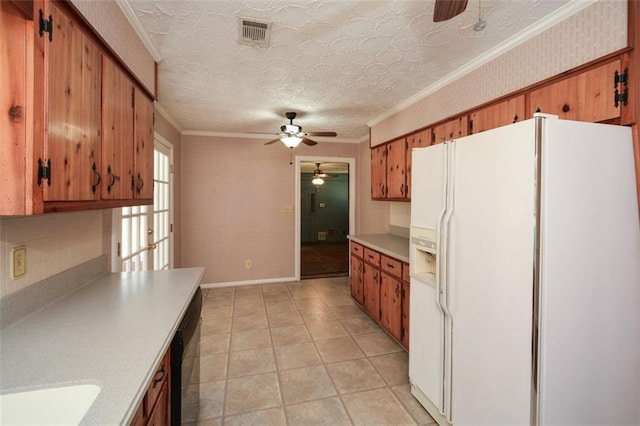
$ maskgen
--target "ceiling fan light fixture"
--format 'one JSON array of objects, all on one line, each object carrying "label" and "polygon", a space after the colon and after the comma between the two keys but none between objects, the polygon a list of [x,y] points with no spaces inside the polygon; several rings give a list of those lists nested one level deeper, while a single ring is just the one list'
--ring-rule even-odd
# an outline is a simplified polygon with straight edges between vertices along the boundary
[{"label": "ceiling fan light fixture", "polygon": [[324,184],[324,180],[322,178],[315,176],[312,180],[312,184],[317,185],[315,186],[319,186],[323,184]]},{"label": "ceiling fan light fixture", "polygon": [[290,136],[285,136],[281,138],[281,140],[284,144],[286,146],[289,148],[293,148],[297,147],[302,140],[302,138],[297,136],[293,136],[289,135]]}]

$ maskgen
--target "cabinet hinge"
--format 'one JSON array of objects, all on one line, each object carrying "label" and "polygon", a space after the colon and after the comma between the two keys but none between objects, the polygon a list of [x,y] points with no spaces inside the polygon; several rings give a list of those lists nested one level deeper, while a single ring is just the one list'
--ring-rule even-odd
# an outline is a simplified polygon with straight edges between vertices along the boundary
[{"label": "cabinet hinge", "polygon": [[119,241],[117,244],[117,256],[120,257],[121,257],[121,244]]},{"label": "cabinet hinge", "polygon": [[174,226],[172,222],[170,225],[170,232],[173,232],[174,228]]},{"label": "cabinet hinge", "polygon": [[174,166],[172,163],[170,166],[170,174],[173,175],[174,173]]},{"label": "cabinet hinge", "polygon": [[[626,67],[622,74],[616,70],[614,74],[614,106],[618,107],[620,103],[626,106],[628,102],[628,70]],[[622,91],[619,90],[619,84],[622,84]]]},{"label": "cabinet hinge", "polygon": [[469,125],[468,123],[469,130],[469,134],[473,134],[473,120],[469,120]]},{"label": "cabinet hinge", "polygon": [[43,12],[41,8],[39,11],[39,34],[42,38],[44,32],[50,33],[49,34],[49,39],[50,43],[52,41],[53,25],[52,21],[52,17],[53,16],[49,15],[49,20],[44,19]]},{"label": "cabinet hinge", "polygon": [[135,106],[135,88],[132,87],[131,96],[131,105],[133,109]]},{"label": "cabinet hinge", "polygon": [[40,159],[38,159],[38,172],[37,183],[39,187],[44,179],[48,180],[47,181],[48,186],[51,186],[51,163],[50,159],[46,161],[48,162],[46,166],[43,165],[43,161]]}]

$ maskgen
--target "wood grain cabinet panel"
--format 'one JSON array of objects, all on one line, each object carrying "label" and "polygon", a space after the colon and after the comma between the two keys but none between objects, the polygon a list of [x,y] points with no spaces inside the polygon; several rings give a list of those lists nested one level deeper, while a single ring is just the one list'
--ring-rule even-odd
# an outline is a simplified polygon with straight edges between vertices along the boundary
[{"label": "wood grain cabinet panel", "polygon": [[364,263],[364,274],[363,278],[364,288],[364,303],[363,305],[365,309],[373,319],[379,322],[380,320],[380,292],[381,274],[379,268],[368,263]]},{"label": "wood grain cabinet panel", "polygon": [[32,79],[32,62],[28,59],[33,56],[33,22],[25,18],[13,3],[0,0],[0,88],[0,178],[0,214],[13,215],[22,215],[27,213],[26,193],[31,184],[27,177],[25,166],[31,159],[27,159],[26,143],[31,137],[31,103],[26,100],[32,97],[33,88]]},{"label": "wood grain cabinet panel", "polygon": [[386,197],[388,199],[403,199],[406,195],[406,138],[401,138],[387,144],[386,175],[386,184],[387,188]]},{"label": "wood grain cabinet panel", "polygon": [[462,116],[443,123],[433,128],[432,140],[432,144],[440,143],[467,135],[468,121],[468,115]]},{"label": "wood grain cabinet panel", "polygon": [[387,190],[386,183],[386,166],[387,154],[386,145],[382,145],[371,148],[371,199],[385,199]]},{"label": "wood grain cabinet panel", "polygon": [[387,273],[381,273],[380,301],[380,323],[399,343],[401,341],[402,325],[402,285],[401,281]]},{"label": "wood grain cabinet panel", "polygon": [[154,114],[153,101],[148,98],[140,89],[136,87],[134,104],[135,112],[135,168],[134,197],[137,199],[153,199],[154,160]]},{"label": "wood grain cabinet panel", "polygon": [[516,97],[497,103],[471,113],[469,119],[469,125],[470,133],[476,134],[488,130],[521,121],[525,119],[525,95],[521,95]]},{"label": "wood grain cabinet panel", "polygon": [[409,313],[410,311],[409,303],[410,299],[410,283],[407,281],[402,283],[402,303],[401,301],[402,309],[402,332],[401,343],[407,351],[410,343],[409,339],[410,331],[409,333],[410,321]]},{"label": "wood grain cabinet panel", "polygon": [[43,162],[50,163],[51,183],[43,184],[44,194],[44,201],[63,201],[96,200],[101,199],[98,185],[100,166],[100,149],[101,55],[98,46],[78,28],[76,21],[57,7],[55,3],[49,3],[49,13],[53,19],[55,36],[50,42],[45,40],[45,57],[47,62],[46,93],[45,97],[47,106]]},{"label": "wood grain cabinet panel", "polygon": [[103,100],[102,107],[103,131],[102,154],[103,158],[102,177],[102,199],[133,199],[134,179],[134,157],[133,153],[134,133],[134,86],[132,80],[109,58],[103,55]]},{"label": "wood grain cabinet panel", "polygon": [[[530,104],[529,117],[539,109],[542,112],[557,115],[563,119],[592,122],[599,122],[611,120],[620,117],[622,104],[620,101],[616,106],[614,83],[614,76],[616,72],[623,72],[620,68],[621,62],[618,58],[612,61],[543,87],[530,93]],[[619,84],[619,93],[623,91],[624,84]]]},{"label": "wood grain cabinet panel", "polygon": [[353,299],[357,301],[362,306],[364,302],[364,264],[362,260],[354,255],[351,255],[351,268],[350,283],[351,295]]},{"label": "wood grain cabinet panel", "polygon": [[432,137],[432,133],[431,129],[426,129],[412,134],[407,137],[406,152],[406,199],[411,200],[411,189],[412,153],[413,148],[428,147],[431,143]]}]

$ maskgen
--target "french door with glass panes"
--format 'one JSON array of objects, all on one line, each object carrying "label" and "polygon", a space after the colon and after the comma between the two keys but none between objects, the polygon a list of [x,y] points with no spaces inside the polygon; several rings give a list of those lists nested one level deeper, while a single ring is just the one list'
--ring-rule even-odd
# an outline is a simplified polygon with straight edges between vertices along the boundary
[{"label": "french door with glass panes", "polygon": [[173,265],[172,252],[172,145],[156,139],[154,151],[154,206],[145,206],[125,207],[121,209],[114,209],[113,222],[115,245],[117,252],[113,254],[112,271],[136,271],[170,269]]}]

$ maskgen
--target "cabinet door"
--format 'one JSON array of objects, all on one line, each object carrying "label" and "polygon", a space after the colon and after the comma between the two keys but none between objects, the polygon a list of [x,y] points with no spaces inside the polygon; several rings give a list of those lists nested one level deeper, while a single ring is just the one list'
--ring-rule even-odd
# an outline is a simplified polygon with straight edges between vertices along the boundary
[{"label": "cabinet door", "polygon": [[371,317],[378,321],[380,320],[380,281],[381,281],[379,269],[369,264],[364,263],[364,307]]},{"label": "cabinet door", "polygon": [[409,282],[402,282],[402,299],[401,303],[402,317],[402,333],[401,342],[405,349],[409,350],[409,314],[410,306],[409,308],[410,294],[410,286]]},{"label": "cabinet door", "polygon": [[107,57],[103,55],[103,137],[102,152],[103,156],[102,199],[133,199],[134,137],[134,84],[114,62]]},{"label": "cabinet door", "polygon": [[31,127],[28,99],[31,99],[30,93],[33,89],[33,82],[30,58],[34,55],[30,47],[33,43],[33,21],[26,19],[12,2],[0,1],[0,88],[0,167],[0,215],[23,215],[27,213],[26,206],[28,201],[26,196],[32,183],[26,177],[27,153],[25,148]]},{"label": "cabinet door", "polygon": [[402,323],[402,298],[401,300],[402,285],[399,280],[386,273],[381,273],[380,305],[381,315],[380,321],[382,325],[396,340],[401,341]]},{"label": "cabinet door", "polygon": [[[605,64],[531,92],[529,116],[533,115],[538,109],[542,112],[557,115],[563,119],[592,122],[600,122],[620,117],[620,104],[615,105],[614,77],[615,72],[620,70],[620,59]],[[622,84],[619,91],[623,91]]]},{"label": "cabinet door", "polygon": [[470,114],[469,128],[474,134],[520,121],[525,119],[525,96],[521,95],[516,97],[494,104],[474,112]]},{"label": "cabinet door", "polygon": [[140,89],[135,88],[135,191],[134,195],[136,199],[153,199],[154,135],[154,115],[153,102],[143,94]]},{"label": "cabinet door", "polygon": [[350,279],[351,289],[351,296],[361,305],[363,305],[364,287],[363,277],[364,273],[364,265],[362,260],[352,255],[351,258],[351,275]]},{"label": "cabinet door", "polygon": [[441,124],[433,128],[432,140],[432,144],[439,143],[467,135],[467,128],[468,120],[467,115],[460,117]]},{"label": "cabinet door", "polygon": [[411,199],[411,181],[412,159],[412,152],[413,148],[426,147],[431,144],[432,134],[431,129],[425,129],[425,130],[415,133],[407,137],[406,152],[406,199]]},{"label": "cabinet door", "polygon": [[57,7],[55,3],[49,3],[49,12],[53,20],[54,28],[51,42],[45,41],[45,58],[47,69],[45,83],[47,112],[45,129],[44,162],[50,161],[51,182],[42,184],[44,201],[96,200],[100,198],[99,184],[100,160],[100,137],[101,65],[99,49],[81,30],[76,22]]},{"label": "cabinet door", "polygon": [[371,199],[385,199],[386,193],[386,144],[371,148]]},{"label": "cabinet door", "polygon": [[405,198],[406,192],[406,183],[405,179],[406,169],[406,163],[405,159],[406,153],[406,138],[401,138],[387,144],[387,158],[386,162],[387,168],[387,173],[386,177],[387,185],[387,189],[386,198],[391,199],[401,199]]}]

